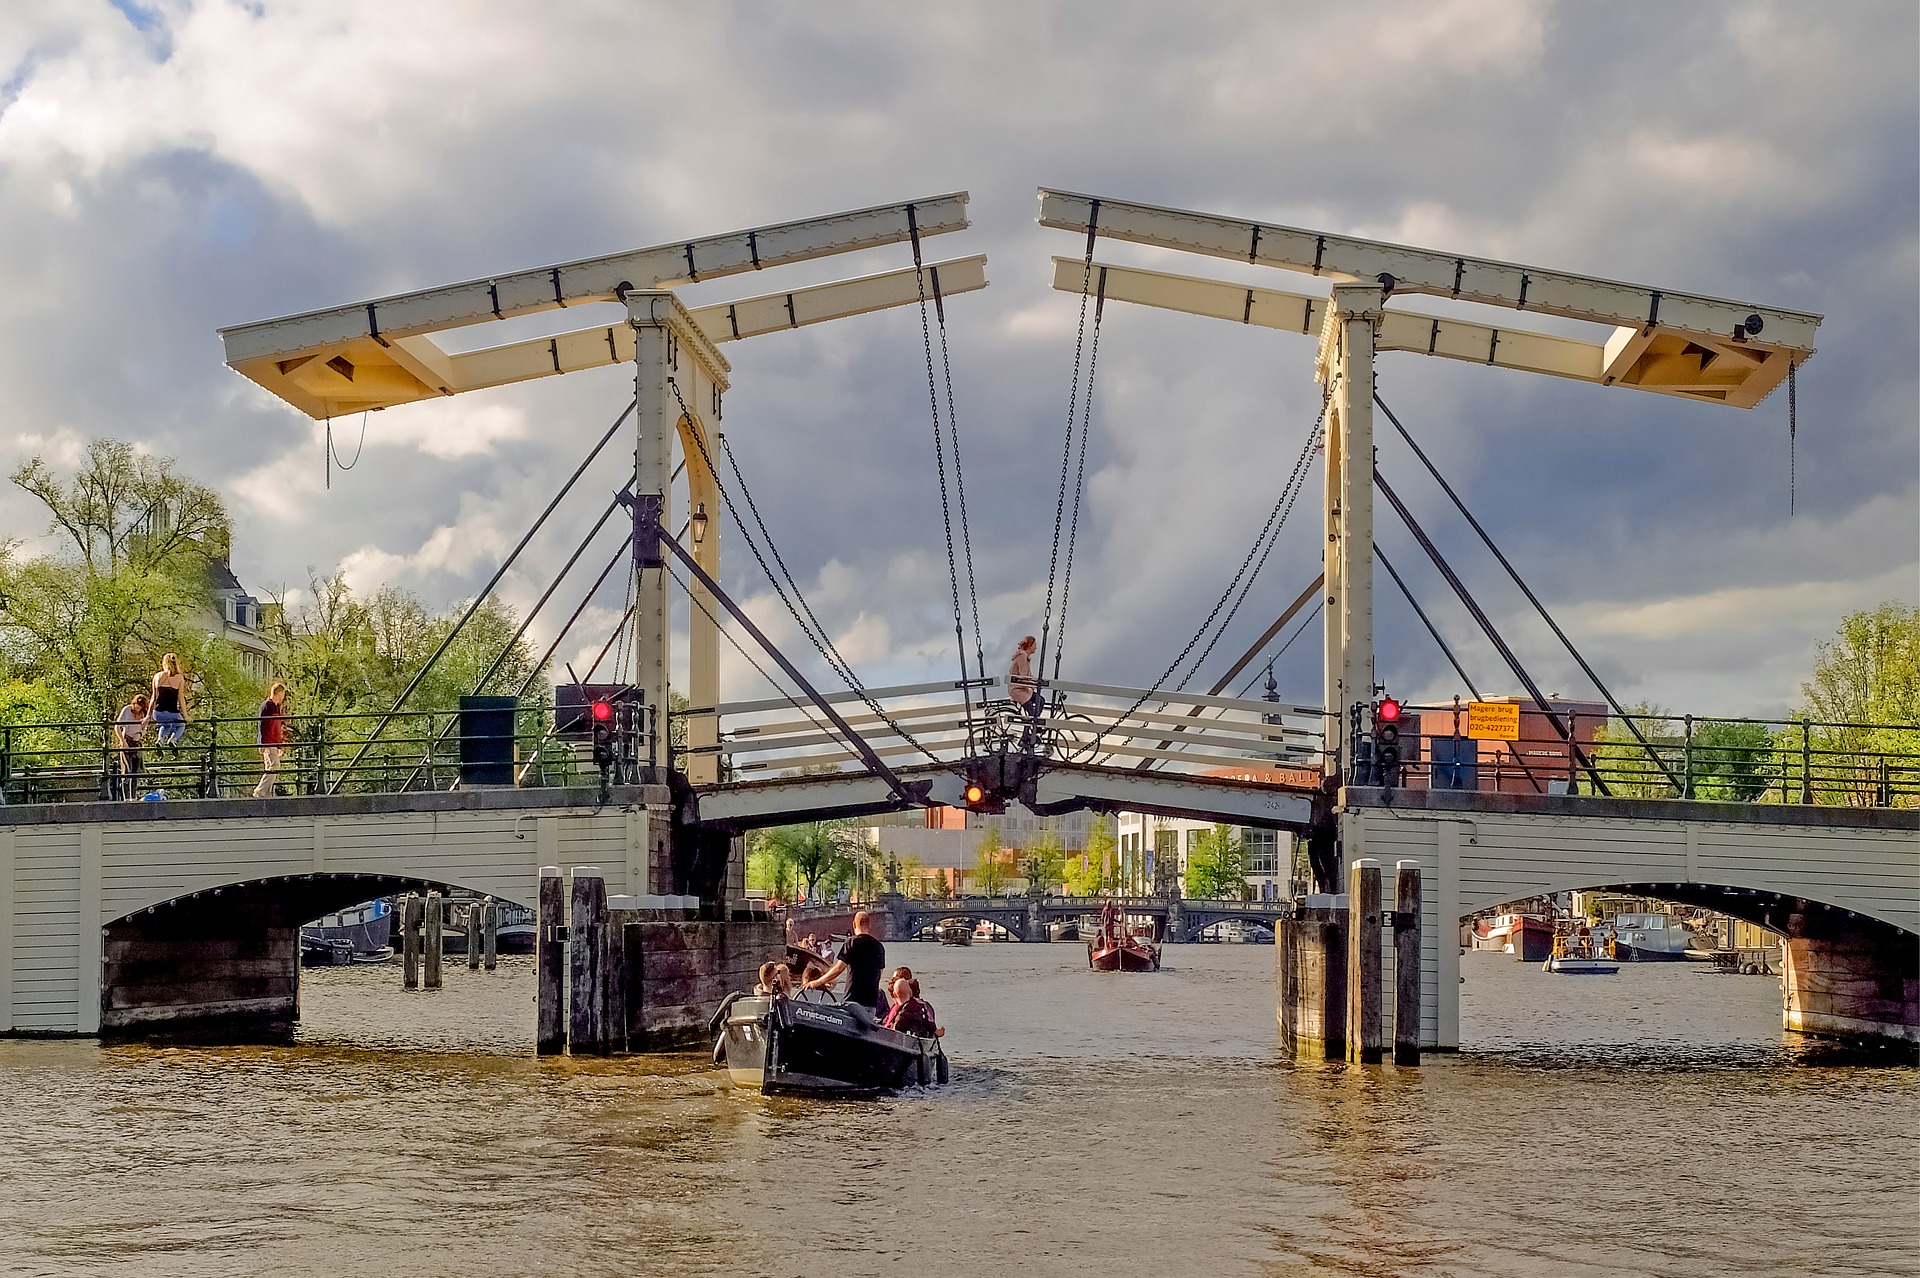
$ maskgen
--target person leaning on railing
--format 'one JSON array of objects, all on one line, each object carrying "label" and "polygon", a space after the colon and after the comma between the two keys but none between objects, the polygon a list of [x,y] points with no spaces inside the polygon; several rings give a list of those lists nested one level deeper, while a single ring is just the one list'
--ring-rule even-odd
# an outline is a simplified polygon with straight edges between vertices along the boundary
[{"label": "person leaning on railing", "polygon": [[119,713],[114,724],[119,770],[118,798],[132,801],[139,798],[139,780],[143,770],[143,743],[149,723],[149,701],[146,693],[137,693]]}]

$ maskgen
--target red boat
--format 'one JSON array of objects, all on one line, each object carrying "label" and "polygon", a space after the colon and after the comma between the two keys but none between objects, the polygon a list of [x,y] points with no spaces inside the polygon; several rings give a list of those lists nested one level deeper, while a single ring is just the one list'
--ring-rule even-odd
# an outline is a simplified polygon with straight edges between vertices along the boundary
[{"label": "red boat", "polygon": [[1117,905],[1110,901],[1102,908],[1099,932],[1087,943],[1089,967],[1097,971],[1157,971],[1160,966],[1159,948],[1147,939],[1131,934],[1121,924]]}]

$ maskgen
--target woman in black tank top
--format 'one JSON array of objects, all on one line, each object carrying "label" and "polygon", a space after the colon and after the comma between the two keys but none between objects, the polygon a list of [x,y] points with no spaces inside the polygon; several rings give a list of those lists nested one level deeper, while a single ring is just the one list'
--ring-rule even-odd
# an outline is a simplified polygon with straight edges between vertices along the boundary
[{"label": "woman in black tank top", "polygon": [[152,718],[156,726],[156,742],[159,747],[177,749],[183,740],[185,723],[184,702],[184,679],[176,653],[168,653],[162,658],[161,667],[152,680],[153,698]]}]

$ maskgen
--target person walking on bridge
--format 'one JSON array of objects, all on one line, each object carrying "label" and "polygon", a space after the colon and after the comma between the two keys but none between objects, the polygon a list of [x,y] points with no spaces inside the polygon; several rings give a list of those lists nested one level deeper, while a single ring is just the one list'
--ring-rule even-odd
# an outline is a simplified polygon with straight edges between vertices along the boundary
[{"label": "person walking on bridge", "polygon": [[1033,749],[1035,734],[1042,711],[1042,701],[1038,694],[1038,683],[1032,672],[1032,657],[1038,641],[1029,634],[1020,641],[1011,660],[1008,675],[1009,697],[1028,719],[1022,735],[1022,749],[1029,752]]},{"label": "person walking on bridge", "polygon": [[136,693],[127,705],[120,710],[114,725],[118,758],[117,797],[127,800],[139,799],[140,778],[143,768],[142,746],[149,723],[149,701],[146,693]]},{"label": "person walking on bridge", "polygon": [[259,709],[257,743],[261,753],[262,775],[253,792],[253,798],[277,797],[276,776],[281,764],[288,735],[286,716],[287,689],[284,682],[276,681]]}]

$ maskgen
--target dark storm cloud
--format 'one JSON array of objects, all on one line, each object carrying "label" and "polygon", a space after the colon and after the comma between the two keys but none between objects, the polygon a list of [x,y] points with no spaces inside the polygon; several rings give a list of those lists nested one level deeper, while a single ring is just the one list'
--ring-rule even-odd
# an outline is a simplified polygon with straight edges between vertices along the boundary
[{"label": "dark storm cloud", "polygon": [[[458,6],[158,4],[46,22],[0,16],[0,377],[10,387],[4,461],[105,433],[142,439],[227,490],[240,522],[240,573],[253,585],[300,584],[310,566],[451,598],[474,590],[625,400],[613,369],[371,416],[363,462],[324,491],[317,430],[222,367],[214,327],[456,279],[965,186],[976,229],[929,243],[935,255],[987,251],[991,289],[951,301],[953,355],[988,639],[996,651],[1039,620],[1066,408],[1075,299],[1046,289],[1048,257],[1079,245],[1032,225],[1036,184],[1304,224],[1822,312],[1829,317],[1801,382],[1798,514],[1787,520],[1784,395],[1746,413],[1397,355],[1381,361],[1382,390],[1622,694],[1720,710],[1780,708],[1839,611],[1915,592],[1916,524],[1916,19],[1910,6],[1693,5],[1680,10],[1460,0],[1354,9],[1252,4],[1194,14],[1151,5],[804,10]],[[1106,319],[1068,641],[1069,661],[1087,677],[1128,682],[1156,675],[1213,603],[1286,477],[1319,404],[1308,340],[1113,306]],[[737,344],[725,427],[792,569],[874,682],[946,673],[952,645],[917,314],[900,312]],[[1553,691],[1587,691],[1395,438],[1383,430],[1381,462]],[[1207,682],[1319,568],[1317,468],[1255,593],[1201,676]],[[1378,603],[1383,676],[1422,694],[1458,685],[1383,579]],[[1511,686],[1384,509],[1380,538],[1489,692]],[[610,455],[508,591],[526,603],[598,511],[622,463]],[[687,290],[696,303],[902,264],[901,250]],[[1287,696],[1317,696],[1318,640],[1309,634],[1281,663]],[[1251,281],[1228,265],[1103,245],[1114,259]],[[725,579],[773,617],[758,570],[733,540]],[[0,511],[17,536],[37,533],[31,510],[9,496]],[[358,419],[334,427],[351,459]]]}]

